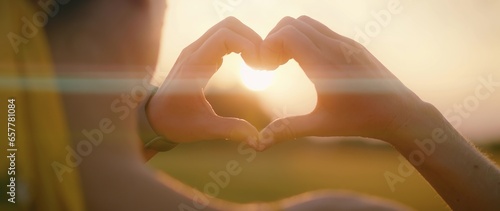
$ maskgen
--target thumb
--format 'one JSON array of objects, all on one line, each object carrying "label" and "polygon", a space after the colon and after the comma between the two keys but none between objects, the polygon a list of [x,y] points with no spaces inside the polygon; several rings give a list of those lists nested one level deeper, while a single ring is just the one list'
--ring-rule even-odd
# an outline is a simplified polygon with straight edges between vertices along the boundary
[{"label": "thumb", "polygon": [[289,117],[278,119],[274,121],[267,126],[260,132],[259,137],[259,144],[258,149],[262,151],[275,144],[280,142],[292,140],[302,137],[314,135],[315,128],[318,121],[314,117],[311,113],[307,115]]},{"label": "thumb", "polygon": [[229,118],[225,117],[215,116],[209,123],[206,127],[210,139],[227,139],[238,142],[246,142],[250,147],[257,148],[258,144],[258,140],[259,134],[258,130],[251,124],[245,120],[236,118]]}]

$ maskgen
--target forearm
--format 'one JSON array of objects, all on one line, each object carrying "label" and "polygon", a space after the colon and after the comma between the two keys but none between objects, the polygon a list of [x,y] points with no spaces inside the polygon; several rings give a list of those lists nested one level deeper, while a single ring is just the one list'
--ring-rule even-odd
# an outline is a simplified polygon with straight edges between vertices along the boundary
[{"label": "forearm", "polygon": [[415,168],[419,171],[441,196],[454,210],[496,210],[500,209],[500,172],[497,166],[489,160],[451,126],[434,106],[426,105],[424,110],[419,113],[415,113],[411,119],[402,127],[398,131],[395,135],[397,140],[393,140],[394,145],[399,152],[410,161]]}]

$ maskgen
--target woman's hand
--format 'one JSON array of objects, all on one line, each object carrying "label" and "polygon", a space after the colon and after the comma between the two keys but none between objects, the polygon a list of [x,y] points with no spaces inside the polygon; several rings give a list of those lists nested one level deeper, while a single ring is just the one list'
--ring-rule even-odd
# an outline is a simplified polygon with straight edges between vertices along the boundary
[{"label": "woman's hand", "polygon": [[255,66],[259,64],[258,50],[262,41],[258,34],[236,19],[231,17],[224,20],[213,27],[200,38],[189,46],[184,49],[166,79],[150,102],[147,113],[153,128],[157,133],[172,141],[181,143],[206,140],[229,139],[236,141],[245,141],[255,147],[259,133],[256,128],[243,119],[221,117],[216,114],[205,97],[203,90],[209,80],[220,67],[224,56],[233,52],[240,53],[247,64]]},{"label": "woman's hand", "polygon": [[360,136],[379,139],[392,142],[390,135],[405,123],[411,113],[418,111],[425,104],[412,92],[408,89],[385,67],[359,43],[337,34],[322,24],[308,17],[304,16],[296,19],[288,17],[283,19],[268,36],[263,42],[261,50],[262,61],[272,68],[277,68],[273,65],[286,63],[290,59],[295,59],[314,84],[318,94],[317,107],[308,115],[283,118],[275,121],[265,128],[261,133],[259,148],[262,150],[277,142],[308,136]]}]

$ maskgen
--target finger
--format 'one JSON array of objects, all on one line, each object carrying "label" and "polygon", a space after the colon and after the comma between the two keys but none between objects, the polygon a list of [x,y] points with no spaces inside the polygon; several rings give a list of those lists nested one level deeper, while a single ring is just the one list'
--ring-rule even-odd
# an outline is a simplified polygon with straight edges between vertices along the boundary
[{"label": "finger", "polygon": [[293,25],[317,44],[318,47],[324,46],[325,40],[332,41],[328,39],[331,39],[343,42],[348,40],[347,44],[356,43],[348,38],[342,36],[334,32],[324,25],[317,21],[307,16],[302,16],[297,19],[290,17],[286,17],[281,20],[273,30],[269,33],[268,37],[280,30],[282,28],[288,25]]},{"label": "finger", "polygon": [[[338,70],[344,70],[346,66],[350,69],[355,65],[361,64],[358,57],[353,58],[352,54],[361,50],[357,49],[349,44],[337,39],[327,36],[319,31],[315,28],[299,19],[297,19],[289,23],[305,35],[315,44],[317,48],[321,50],[323,55],[328,57],[325,59],[332,61],[336,64]],[[304,69],[304,70],[308,71],[310,77],[312,75],[311,71],[315,71],[325,69],[316,67],[312,68]],[[328,70],[332,70],[330,67]]]},{"label": "finger", "polygon": [[215,116],[208,121],[207,122],[206,129],[206,133],[208,134],[207,138],[210,140],[224,139],[228,139],[232,141],[241,142],[246,142],[250,147],[257,148],[258,144],[258,140],[259,134],[258,130],[251,124],[245,120],[236,118],[231,118]]},{"label": "finger", "polygon": [[324,63],[321,52],[309,38],[293,26],[289,25],[286,25],[267,37],[262,43],[260,50],[261,60],[266,67],[272,67],[274,69],[287,62],[292,58],[296,60],[301,65],[320,65]]},{"label": "finger", "polygon": [[[358,47],[353,46],[347,42],[343,42],[348,39],[337,34],[337,36],[330,35],[327,33],[322,33],[320,30],[326,31],[320,27],[319,31],[317,27],[314,27],[308,23],[304,22],[303,19],[307,16],[303,16],[289,24],[292,25],[304,34],[309,37],[318,48],[322,50],[323,55],[327,55],[329,60],[335,63],[339,70],[343,70],[350,69],[348,70],[363,69],[363,64],[368,63],[365,56],[360,54],[367,51]],[[329,31],[336,34],[336,33],[330,30],[325,26]]]},{"label": "finger", "polygon": [[324,47],[326,43],[330,43],[334,41],[338,42],[337,40],[324,35],[315,28],[308,24],[298,19],[295,20],[289,23],[289,25],[292,25],[305,35],[319,48]]},{"label": "finger", "polygon": [[[167,82],[174,78],[178,78],[179,72],[182,72],[179,66],[183,65],[185,60],[187,59],[196,51],[203,45],[205,44],[207,40],[211,38],[214,34],[219,32],[220,29],[228,29],[245,37],[255,43],[261,43],[262,39],[257,33],[237,19],[233,17],[227,17],[227,18],[213,26],[198,39],[183,50],[177,59],[174,65],[173,69],[174,70],[170,72],[165,80]],[[249,63],[261,63],[258,61],[246,61]],[[222,61],[219,61],[219,64],[215,65],[221,65]],[[214,69],[213,67],[209,67],[209,69]],[[206,66],[203,68],[207,68]]]},{"label": "finger", "polygon": [[220,29],[209,38],[205,42],[200,48],[194,52],[191,58],[192,63],[197,64],[214,64],[224,56],[231,53],[241,53],[243,59],[248,60],[253,58],[257,56],[257,52],[260,42],[258,43],[254,42],[247,37],[226,28]]},{"label": "finger", "polygon": [[397,79],[397,77],[391,72],[387,70],[384,65],[373,56],[368,51],[364,46],[354,40],[347,37],[341,35],[332,30],[328,27],[320,22],[310,17],[306,16],[302,16],[297,19],[307,24],[314,28],[319,32],[331,38],[339,40],[347,44],[347,46],[344,46],[347,52],[348,57],[353,57],[352,53],[357,53],[364,52],[370,61],[376,64],[381,74],[392,79]]},{"label": "finger", "polygon": [[[288,57],[290,56],[285,56],[284,52],[279,51],[283,49],[276,49],[272,47],[267,47],[263,44],[261,47],[260,55],[262,63],[263,69],[272,70],[276,69],[277,68],[281,65],[287,63],[290,58]],[[292,22],[296,20],[296,19],[289,16],[287,16],[280,20],[280,21],[267,35],[265,40],[267,40],[270,36],[274,34],[280,30],[284,27],[288,25]]]},{"label": "finger", "polygon": [[[257,48],[262,41],[261,37],[254,31],[233,17],[229,17],[214,26],[210,29],[200,38],[185,49],[183,51],[174,65],[173,71],[169,73],[160,91],[165,87],[174,85],[173,80],[178,81],[174,84],[178,85],[180,90],[190,91],[194,88],[204,87],[212,75],[215,73],[222,63],[223,56],[232,52],[240,52],[244,51],[241,46],[246,46],[250,53],[245,52],[242,56],[245,61],[250,65],[261,64]],[[217,52],[213,55],[211,47]],[[186,64],[188,59],[191,59],[190,63]],[[193,54],[198,55],[193,58]]]},{"label": "finger", "polygon": [[363,46],[357,42],[351,39],[341,35],[335,32],[325,25],[318,21],[314,19],[307,16],[302,16],[297,19],[307,24],[316,29],[316,30],[324,35],[333,39],[339,40],[348,44],[354,47],[361,48],[359,47],[363,48]]},{"label": "finger", "polygon": [[178,74],[174,75],[171,79],[180,82],[184,81],[189,82],[198,82],[196,83],[184,84],[183,87],[187,87],[192,86],[196,88],[203,88],[220,66],[223,56],[233,52],[242,53],[243,58],[247,58],[257,55],[257,45],[244,37],[226,28],[220,29],[214,34],[196,51],[192,53],[186,61],[184,61]]},{"label": "finger", "polygon": [[289,16],[285,16],[287,17],[282,18],[278,24],[269,32],[266,38],[270,36],[275,33],[281,29],[285,26],[289,25],[292,22],[296,20],[296,19]]},{"label": "finger", "polygon": [[197,40],[187,47],[183,52],[180,57],[186,57],[190,55],[198,49],[205,44],[205,42],[221,29],[225,28],[230,30],[246,38],[252,42],[258,44],[262,42],[262,38],[253,30],[234,17],[227,17],[222,21],[218,23],[212,27],[206,32]]},{"label": "finger", "polygon": [[309,114],[307,115],[290,117],[278,119],[274,121],[267,126],[260,132],[259,143],[259,150],[263,150],[277,143],[292,140],[303,137],[315,135],[315,131],[316,125],[319,121],[316,115]]}]

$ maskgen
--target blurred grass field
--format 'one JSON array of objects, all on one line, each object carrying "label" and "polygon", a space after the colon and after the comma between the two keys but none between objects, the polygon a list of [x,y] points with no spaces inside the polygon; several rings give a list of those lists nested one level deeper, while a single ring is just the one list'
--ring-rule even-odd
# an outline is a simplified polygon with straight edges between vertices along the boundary
[{"label": "blurred grass field", "polygon": [[[238,147],[237,143],[221,142],[206,142],[180,145],[172,151],[160,154],[148,162],[151,166],[165,172],[184,183],[201,191],[205,185],[214,181],[209,175],[210,171],[217,172],[225,169],[227,163],[233,160],[238,162],[243,169],[241,173],[232,177],[228,186],[220,191],[219,198],[235,202],[245,203],[258,201],[269,202],[278,200],[308,191],[323,190],[347,190],[389,199],[399,202],[418,210],[450,210],[444,202],[417,171],[405,179],[403,183],[396,184],[394,193],[389,187],[384,176],[384,172],[389,171],[397,174],[397,168],[400,163],[398,159],[399,153],[389,146],[385,145],[368,145],[357,142],[325,143],[315,144],[305,140],[280,144],[264,152],[257,153],[255,159],[249,163],[246,159],[252,155],[238,153]],[[500,150],[489,150],[483,149],[495,162],[500,163]]]}]

